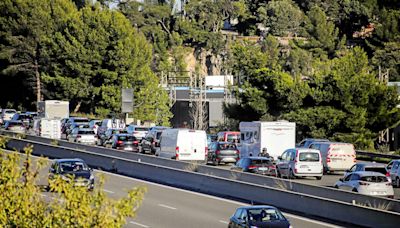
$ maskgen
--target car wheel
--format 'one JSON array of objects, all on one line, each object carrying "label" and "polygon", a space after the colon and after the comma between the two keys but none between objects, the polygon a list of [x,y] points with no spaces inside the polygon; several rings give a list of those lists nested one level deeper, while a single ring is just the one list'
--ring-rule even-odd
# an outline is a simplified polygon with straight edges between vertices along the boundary
[{"label": "car wheel", "polygon": [[215,159],[217,158],[213,158],[213,165],[217,166],[218,164],[217,160]]},{"label": "car wheel", "polygon": [[336,185],[335,184],[334,188],[338,189],[340,188]]},{"label": "car wheel", "polygon": [[351,190],[353,191],[351,192],[357,192],[359,191],[355,188]]},{"label": "car wheel", "polygon": [[282,178],[281,174],[280,173],[278,169],[277,171],[277,177]]},{"label": "car wheel", "polygon": [[317,180],[321,180],[322,178],[322,176],[317,176],[316,178]]}]

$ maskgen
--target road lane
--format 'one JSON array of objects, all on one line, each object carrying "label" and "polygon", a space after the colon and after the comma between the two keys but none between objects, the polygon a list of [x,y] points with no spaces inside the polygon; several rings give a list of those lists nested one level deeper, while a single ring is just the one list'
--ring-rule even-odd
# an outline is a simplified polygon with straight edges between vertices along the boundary
[{"label": "road lane", "polygon": [[[117,199],[126,196],[129,189],[140,186],[146,186],[148,190],[145,196],[143,203],[139,209],[137,216],[133,219],[128,217],[126,227],[162,227],[187,227],[200,228],[204,227],[226,228],[230,217],[234,212],[236,208],[247,204],[194,192],[153,183],[103,171],[95,170],[96,180],[102,174],[105,178],[105,184],[103,190],[111,197]],[[318,221],[295,215],[285,214],[290,221],[293,227],[305,227],[309,228],[324,227],[338,227],[327,223]],[[50,163],[40,170],[38,184],[43,185],[47,185],[47,174]],[[43,192],[42,196],[51,200],[59,199],[54,193],[48,192]],[[39,159],[34,156],[34,160]]]}]

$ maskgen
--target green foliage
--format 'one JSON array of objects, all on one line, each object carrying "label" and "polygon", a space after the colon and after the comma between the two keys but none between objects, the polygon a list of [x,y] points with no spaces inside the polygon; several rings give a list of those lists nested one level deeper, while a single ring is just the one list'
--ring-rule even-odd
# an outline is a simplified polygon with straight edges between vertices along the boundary
[{"label": "green foliage", "polygon": [[281,36],[285,36],[299,34],[303,33],[301,25],[304,23],[304,14],[294,2],[290,0],[273,0],[268,2],[267,6],[258,8],[257,12],[260,20],[269,28],[269,32],[273,35]]},{"label": "green foliage", "polygon": [[89,192],[84,188],[78,188],[73,186],[73,182],[67,182],[59,177],[50,183],[50,188],[55,196],[47,201],[41,194],[41,188],[36,184],[39,177],[39,171],[42,170],[47,162],[43,157],[36,162],[31,158],[32,146],[25,148],[25,158],[21,158],[21,154],[17,153],[7,153],[0,151],[0,185],[0,222],[0,227],[122,227],[126,222],[126,217],[134,217],[141,203],[146,190],[145,187],[140,187],[134,188],[128,192],[127,196],[118,200],[108,198],[102,189],[104,182],[104,178],[100,177],[100,182],[93,192]]}]

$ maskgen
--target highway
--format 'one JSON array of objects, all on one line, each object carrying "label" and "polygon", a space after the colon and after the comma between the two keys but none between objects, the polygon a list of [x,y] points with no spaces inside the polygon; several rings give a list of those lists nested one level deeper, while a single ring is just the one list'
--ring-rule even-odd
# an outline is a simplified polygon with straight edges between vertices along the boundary
[{"label": "highway", "polygon": [[[147,190],[143,203],[139,209],[137,217],[128,219],[125,227],[139,228],[160,227],[164,228],[173,227],[191,227],[196,228],[205,227],[227,227],[230,216],[233,214],[236,208],[247,204],[198,193],[162,185],[119,175],[102,171],[95,170],[95,176],[104,175],[106,180],[103,191],[107,193],[110,197],[117,199],[125,196],[128,190],[134,187],[141,186],[146,186]],[[295,215],[285,213],[285,215],[290,221],[293,227],[315,228],[318,227],[339,227],[335,225]],[[40,171],[38,184],[43,185],[47,185],[47,177],[48,165]],[[43,196],[49,199],[55,199],[54,193],[47,192],[43,192]]]},{"label": "highway", "polygon": [[[299,178],[294,180],[293,181],[301,183],[314,185],[319,186],[332,187],[333,189],[334,184],[341,178],[343,177],[343,172],[339,172],[337,173],[329,174],[325,174],[321,180],[316,180],[316,178],[312,177]],[[400,199],[400,188],[393,188],[395,193],[394,198],[396,199]],[[229,170],[231,166],[230,164],[225,165],[224,164],[217,166],[213,166],[213,167]]]}]

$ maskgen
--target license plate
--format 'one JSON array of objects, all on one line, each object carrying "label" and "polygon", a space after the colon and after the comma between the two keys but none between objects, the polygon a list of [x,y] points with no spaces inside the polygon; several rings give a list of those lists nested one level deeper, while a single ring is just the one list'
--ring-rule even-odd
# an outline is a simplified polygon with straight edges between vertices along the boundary
[{"label": "license plate", "polygon": [[332,161],[341,161],[343,159],[341,158],[331,158]]},{"label": "license plate", "polygon": [[306,165],[301,165],[300,168],[310,168]]},{"label": "license plate", "polygon": [[125,147],[124,150],[133,150],[133,148],[131,147]]},{"label": "license plate", "polygon": [[258,170],[263,171],[268,171],[268,168],[266,167],[261,167],[259,168],[258,169]]}]

